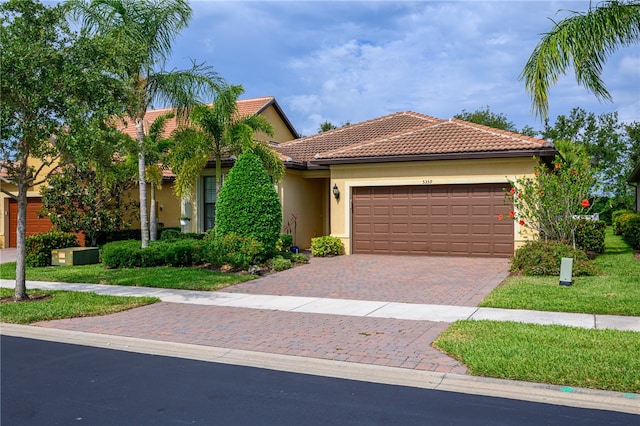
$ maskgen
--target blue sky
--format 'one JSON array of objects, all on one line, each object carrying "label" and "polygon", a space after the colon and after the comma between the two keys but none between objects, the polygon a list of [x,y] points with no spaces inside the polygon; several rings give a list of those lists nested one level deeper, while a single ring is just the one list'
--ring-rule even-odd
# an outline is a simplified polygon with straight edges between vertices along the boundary
[{"label": "blue sky", "polygon": [[[274,96],[300,134],[307,135],[316,133],[321,122],[328,120],[335,124],[361,121],[400,111],[409,110],[441,118],[449,118],[463,110],[471,111],[488,106],[494,112],[504,114],[520,128],[528,124],[538,129],[543,126],[532,114],[530,100],[518,76],[541,35],[553,28],[550,18],[558,20],[567,15],[567,10],[587,11],[589,1],[421,1],[417,2],[349,1],[192,1],[193,20],[174,43],[173,53],[166,68],[188,68],[192,59],[209,64],[230,83],[243,85],[246,92],[242,97]],[[572,73],[560,81],[550,92],[550,121],[578,106],[595,113],[618,111],[621,121],[640,121],[640,45],[618,50],[608,61],[602,76],[613,97],[614,103],[601,103],[590,93],[576,83]]]}]

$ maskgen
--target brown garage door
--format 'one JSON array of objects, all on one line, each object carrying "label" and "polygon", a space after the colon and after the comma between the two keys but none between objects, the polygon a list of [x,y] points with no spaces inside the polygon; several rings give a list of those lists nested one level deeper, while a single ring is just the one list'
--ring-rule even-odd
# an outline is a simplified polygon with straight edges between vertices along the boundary
[{"label": "brown garage door", "polygon": [[[38,218],[36,213],[42,206],[41,198],[38,197],[28,198],[27,211],[27,219],[26,236],[47,232],[52,229],[53,226],[51,222],[48,218]],[[17,241],[16,236],[17,228],[18,204],[15,200],[11,199],[9,201],[9,238],[8,247],[16,247]]]},{"label": "brown garage door", "polygon": [[[354,253],[419,254],[438,255],[507,257],[513,254],[514,241],[513,224],[508,215],[511,207],[504,204],[504,184],[475,184],[466,185],[403,186],[391,187],[354,187],[352,194],[353,203],[352,218],[352,249]],[[499,222],[498,214],[504,214],[507,218]]]}]

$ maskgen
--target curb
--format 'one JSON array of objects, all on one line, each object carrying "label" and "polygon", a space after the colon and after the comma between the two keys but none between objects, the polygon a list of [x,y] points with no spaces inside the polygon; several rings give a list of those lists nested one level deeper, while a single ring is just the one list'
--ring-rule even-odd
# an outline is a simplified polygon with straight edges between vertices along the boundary
[{"label": "curb", "polygon": [[44,328],[34,326],[0,323],[0,334],[8,336],[26,338],[146,354],[269,369],[280,371],[419,388],[520,400],[548,404],[640,414],[640,395],[636,394],[580,388],[453,374],[448,374],[425,371],[320,359],[196,345],[92,333]]}]

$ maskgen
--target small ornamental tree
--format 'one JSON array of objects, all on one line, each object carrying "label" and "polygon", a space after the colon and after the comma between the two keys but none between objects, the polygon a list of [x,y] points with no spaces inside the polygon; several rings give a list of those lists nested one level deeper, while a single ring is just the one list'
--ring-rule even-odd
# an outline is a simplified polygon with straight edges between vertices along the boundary
[{"label": "small ornamental tree", "polygon": [[134,187],[134,181],[135,171],[127,168],[127,164],[122,163],[113,166],[108,173],[97,174],[95,170],[69,165],[62,168],[59,173],[54,175],[50,178],[47,186],[41,188],[43,206],[38,213],[40,217],[48,217],[57,229],[66,232],[84,232],[86,236],[86,245],[97,246],[97,235],[102,232],[108,232],[121,229],[128,224],[134,205],[132,201],[126,199],[125,192]]},{"label": "small ornamental tree", "polygon": [[271,181],[258,156],[252,153],[240,154],[235,164],[228,174],[220,191],[216,205],[215,222],[215,235],[217,239],[232,233],[247,237],[253,237],[264,245],[263,257],[269,257],[274,253],[276,244],[279,237],[282,220],[282,213],[278,195]]},{"label": "small ornamental tree", "polygon": [[[551,168],[544,165],[534,167],[534,177],[523,177],[511,182],[511,189],[504,195],[514,204],[514,210],[509,213],[510,218],[518,221],[521,226],[525,226],[538,232],[538,238],[546,240],[553,240],[571,244],[575,246],[575,232],[578,225],[573,215],[581,215],[589,213],[591,204],[588,194],[595,183],[588,164],[581,155],[565,155],[565,159],[557,155]],[[502,220],[504,215],[499,215],[497,219]]]}]

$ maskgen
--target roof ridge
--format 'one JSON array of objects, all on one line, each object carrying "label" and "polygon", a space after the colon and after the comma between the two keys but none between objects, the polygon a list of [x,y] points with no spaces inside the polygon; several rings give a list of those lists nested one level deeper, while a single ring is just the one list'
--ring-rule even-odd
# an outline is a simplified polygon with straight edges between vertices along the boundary
[{"label": "roof ridge", "polygon": [[315,158],[320,158],[326,155],[331,155],[346,151],[368,146],[377,143],[390,140],[415,133],[415,132],[423,130],[429,127],[434,127],[447,121],[445,120],[435,119],[439,121],[432,123],[426,123],[422,125],[396,132],[389,135],[381,136],[377,138],[359,142],[346,146],[316,154]]},{"label": "roof ridge", "polygon": [[347,125],[337,128],[307,136],[297,139],[281,143],[280,146],[289,146],[304,142],[307,142],[316,138],[323,137],[343,132],[350,129],[353,129],[376,122],[387,120],[397,116],[408,115],[424,119],[436,121],[441,121],[441,119],[407,110],[399,112],[388,114],[384,116],[371,119],[352,124]]},{"label": "roof ridge", "polygon": [[472,127],[485,132],[493,134],[497,136],[510,138],[511,139],[535,143],[544,146],[548,145],[548,141],[543,139],[537,138],[506,130],[499,129],[484,125],[467,121],[460,119],[454,117],[449,119],[448,122],[468,127]]}]

